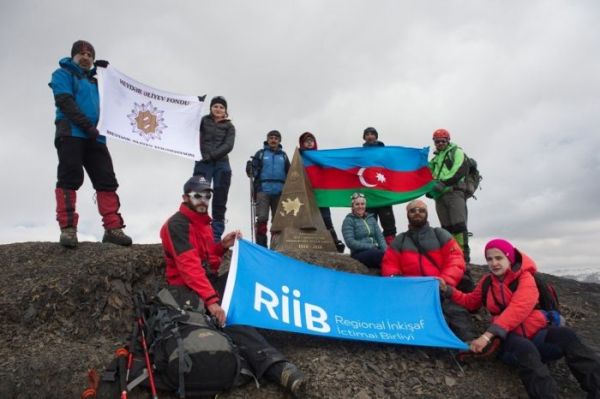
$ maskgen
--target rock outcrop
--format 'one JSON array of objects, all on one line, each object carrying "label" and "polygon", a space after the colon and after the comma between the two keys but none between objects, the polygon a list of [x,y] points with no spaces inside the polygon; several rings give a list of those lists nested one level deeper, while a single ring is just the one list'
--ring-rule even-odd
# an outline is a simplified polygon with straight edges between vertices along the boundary
[{"label": "rock outcrop", "polygon": [[[68,250],[55,243],[35,243],[0,245],[0,324],[0,398],[78,398],[85,387],[87,370],[93,367],[101,372],[114,356],[114,350],[124,344],[132,328],[133,318],[132,294],[140,289],[150,294],[163,285],[164,264],[160,245],[136,245],[125,249],[110,244],[82,243],[77,250]],[[421,396],[431,398],[512,398],[527,397],[514,370],[495,361],[483,361],[461,365],[455,362],[452,352],[446,350],[337,340],[265,331],[266,338],[303,369],[310,378],[309,389],[310,397],[335,398],[393,398]],[[600,285],[547,276],[556,285],[567,321],[596,352],[600,349]],[[305,261],[351,272],[367,273],[366,268],[345,255],[312,253],[287,253]],[[285,398],[283,391],[273,384],[264,383],[259,390],[252,384],[220,396],[224,398]],[[563,362],[559,361],[551,367],[564,397],[585,397]],[[488,317],[483,313],[473,315],[482,330]],[[147,399],[148,393],[138,388],[129,397]],[[484,268],[474,267],[475,274],[479,276]],[[162,394],[161,398],[176,397]]]}]

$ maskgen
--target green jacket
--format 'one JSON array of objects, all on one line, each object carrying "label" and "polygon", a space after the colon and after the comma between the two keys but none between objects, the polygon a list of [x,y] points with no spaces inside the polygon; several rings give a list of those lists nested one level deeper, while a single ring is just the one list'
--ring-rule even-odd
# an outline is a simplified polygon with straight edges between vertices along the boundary
[{"label": "green jacket", "polygon": [[434,179],[444,184],[445,188],[443,193],[451,191],[454,186],[464,181],[467,171],[468,166],[465,162],[465,155],[462,149],[453,143],[449,143],[445,150],[438,152],[434,152],[434,156],[429,163],[429,166]]}]

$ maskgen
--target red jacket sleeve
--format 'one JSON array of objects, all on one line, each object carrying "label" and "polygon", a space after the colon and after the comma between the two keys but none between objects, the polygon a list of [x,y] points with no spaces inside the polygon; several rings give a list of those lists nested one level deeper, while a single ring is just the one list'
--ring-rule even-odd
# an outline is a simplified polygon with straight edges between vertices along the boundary
[{"label": "red jacket sleeve", "polygon": [[442,260],[440,273],[440,277],[442,277],[446,283],[453,287],[456,287],[462,278],[466,267],[462,251],[459,245],[454,239],[449,239],[440,249]]},{"label": "red jacket sleeve", "polygon": [[469,293],[464,293],[456,288],[452,288],[451,300],[456,303],[470,311],[474,311],[480,308],[483,304],[482,299],[482,287],[486,274],[484,278],[480,279],[473,291]]},{"label": "red jacket sleeve", "polygon": [[381,273],[382,276],[387,277],[397,275],[402,275],[401,262],[401,254],[390,246],[389,246],[385,252],[382,260]]}]

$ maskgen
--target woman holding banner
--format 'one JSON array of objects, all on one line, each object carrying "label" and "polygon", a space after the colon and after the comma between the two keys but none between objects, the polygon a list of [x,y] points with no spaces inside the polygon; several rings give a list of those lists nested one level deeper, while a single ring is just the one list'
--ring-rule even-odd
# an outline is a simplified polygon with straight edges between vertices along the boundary
[{"label": "woman holding banner", "polygon": [[226,207],[232,174],[228,156],[234,147],[235,137],[235,128],[228,116],[226,99],[221,96],[215,96],[210,103],[210,114],[203,117],[200,126],[200,148],[202,157],[202,161],[196,161],[193,176],[202,175],[209,183],[213,183],[214,194],[212,201],[212,229],[215,242],[219,242],[224,231]]},{"label": "woman holding banner", "polygon": [[384,237],[375,217],[371,214],[366,212],[366,197],[361,193],[354,193],[351,197],[351,208],[352,212],[345,217],[342,227],[342,232],[345,243],[351,252],[351,257],[359,261],[370,268],[380,268],[382,259],[387,246]]},{"label": "woman holding banner", "polygon": [[545,363],[564,356],[568,367],[590,398],[600,397],[600,360],[589,347],[583,344],[573,330],[564,326],[553,324],[539,305],[540,292],[534,276],[537,270],[534,261],[507,241],[502,239],[494,239],[487,243],[485,250],[485,257],[490,271],[481,278],[473,292],[467,294],[447,285],[440,278],[440,289],[444,295],[472,312],[484,305],[492,316],[491,325],[480,337],[470,342],[470,351],[475,354],[483,354],[499,346],[498,357],[507,364],[517,366],[519,375],[530,398],[559,398],[558,387]]}]

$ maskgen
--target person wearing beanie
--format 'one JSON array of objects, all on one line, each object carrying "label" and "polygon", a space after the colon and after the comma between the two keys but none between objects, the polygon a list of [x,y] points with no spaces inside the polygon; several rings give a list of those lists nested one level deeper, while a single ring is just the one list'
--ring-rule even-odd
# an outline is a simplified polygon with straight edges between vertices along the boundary
[{"label": "person wearing beanie", "polygon": [[[391,206],[374,207],[368,208],[367,212],[373,214],[376,220],[380,222],[386,242],[389,245],[395,237],[397,233],[395,218],[393,211],[393,207]],[[378,131],[373,127],[366,127],[363,132],[363,141],[364,139],[363,147],[376,147],[385,146],[385,144],[378,140]]]},{"label": "person wearing beanie", "polygon": [[[449,286],[454,287],[458,286],[464,289],[472,288],[472,281],[465,278],[465,264],[460,247],[449,232],[439,227],[434,228],[429,225],[427,204],[421,200],[416,199],[408,203],[406,207],[406,213],[409,225],[408,230],[399,234],[388,247],[382,260],[381,274],[385,277],[397,276],[414,277],[437,277],[441,279]],[[462,307],[446,299],[442,301],[442,312],[451,330],[463,341],[469,341],[477,337],[470,314]]]},{"label": "person wearing beanie", "polygon": [[193,176],[204,176],[207,181],[212,184],[214,191],[214,196],[212,200],[212,226],[215,243],[220,241],[225,228],[225,217],[232,173],[228,155],[233,149],[235,141],[235,128],[229,118],[227,100],[221,96],[214,96],[210,102],[210,113],[202,118],[200,126],[200,150],[202,159],[195,162]]},{"label": "person wearing beanie", "polygon": [[[331,234],[332,238],[338,252],[343,253],[345,249],[345,245],[339,239],[335,230],[331,216],[331,212],[329,207],[319,207],[319,210],[323,219],[325,226]],[[318,147],[316,137],[310,132],[305,132],[300,135],[299,140],[299,148],[300,152],[307,150],[317,150]]]},{"label": "person wearing beanie", "polygon": [[257,151],[247,167],[246,172],[253,185],[253,190],[252,194],[256,205],[255,235],[257,244],[266,247],[268,242],[267,237],[269,214],[270,209],[272,219],[276,211],[283,188],[290,166],[290,162],[287,154],[283,151],[281,143],[281,133],[276,130],[272,130],[267,133],[266,141],[263,144],[263,148]]},{"label": "person wearing beanie", "polygon": [[497,349],[497,357],[505,363],[517,367],[519,376],[530,398],[559,398],[559,390],[546,363],[564,357],[568,366],[583,390],[587,392],[590,398],[600,397],[600,360],[593,350],[585,345],[571,328],[560,325],[550,324],[546,313],[538,306],[540,294],[534,276],[537,271],[537,266],[533,260],[506,240],[498,238],[487,242],[484,253],[489,270],[479,281],[474,291],[470,293],[464,293],[440,280],[440,289],[443,295],[470,311],[475,311],[484,305],[491,315],[491,324],[483,334],[469,343],[470,352],[477,355]]},{"label": "person wearing beanie", "polygon": [[53,92],[56,109],[55,125],[56,129],[54,144],[58,155],[57,181],[55,190],[57,219],[61,231],[60,244],[68,248],[74,248],[78,246],[77,229],[79,216],[76,210],[76,195],[84,180],[84,167],[96,192],[96,199],[105,230],[102,242],[128,246],[132,244],[132,239],[123,232],[125,225],[120,213],[120,201],[116,192],[118,184],[113,168],[112,160],[106,144],[106,136],[100,135],[96,126],[99,118],[99,98],[95,66],[108,66],[108,61],[95,61],[95,48],[88,42],[81,39],[72,44],[71,57],[62,58],[59,62],[59,68],[53,72],[49,85]]},{"label": "person wearing beanie", "polygon": [[445,129],[438,129],[432,134],[435,147],[434,155],[429,164],[435,184],[431,192],[426,195],[434,199],[436,204],[436,211],[442,227],[451,233],[462,248],[466,263],[470,263],[469,235],[467,225],[467,199],[464,190],[466,186],[464,182],[469,169],[463,150],[455,144],[450,142],[450,133]]},{"label": "person wearing beanie", "polygon": [[[184,292],[180,297],[198,296],[207,313],[211,315],[222,330],[240,350],[240,355],[257,379],[265,378],[279,385],[297,398],[305,393],[307,379],[304,374],[279,351],[271,345],[266,340],[254,327],[243,325],[225,325],[226,315],[221,305],[228,274],[219,274],[219,269],[224,255],[234,244],[236,239],[242,238],[240,231],[236,230],[225,234],[218,243],[214,242],[211,221],[208,211],[212,195],[214,191],[205,176],[192,176],[184,185],[182,199],[179,210],[166,221],[160,231],[160,235],[165,263],[165,279],[171,289]],[[240,383],[253,381],[250,376],[246,376]]]}]

